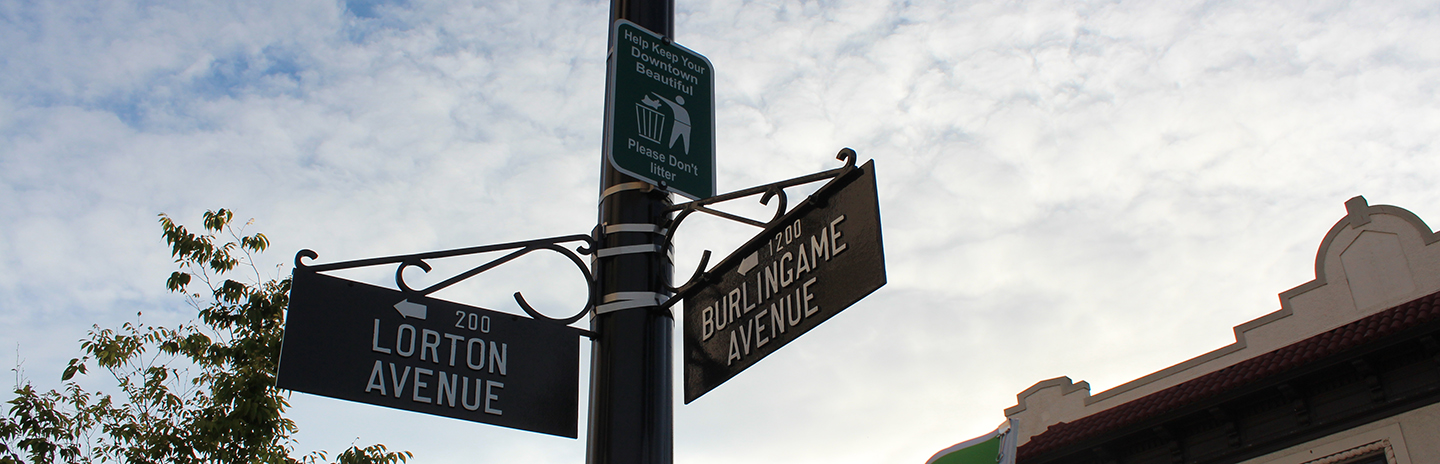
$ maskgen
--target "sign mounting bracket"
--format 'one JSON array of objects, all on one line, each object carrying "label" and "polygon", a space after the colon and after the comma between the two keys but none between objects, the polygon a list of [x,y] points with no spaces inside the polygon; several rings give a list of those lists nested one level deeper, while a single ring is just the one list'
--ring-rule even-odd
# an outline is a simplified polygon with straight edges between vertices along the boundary
[{"label": "sign mounting bracket", "polygon": [[[403,294],[425,296],[500,266],[530,253],[543,250],[556,252],[570,259],[582,273],[587,285],[588,298],[583,309],[574,315],[566,318],[552,318],[539,312],[528,303],[520,292],[514,292],[513,297],[524,312],[534,319],[567,326],[575,322],[595,308],[596,290],[592,272],[580,256],[596,254],[597,245],[594,239],[587,235],[569,235],[563,236],[439,251],[363,259],[315,265],[305,263],[301,258],[316,259],[319,254],[306,248],[297,253],[294,263],[297,270],[316,272],[394,264],[398,264],[395,275],[395,283]],[[426,273],[432,270],[426,260],[503,251],[512,251],[505,255],[480,265],[441,282],[419,290],[412,288],[405,282],[403,270],[408,267],[417,267]],[[588,330],[570,327],[586,337],[595,338],[595,333]],[[581,242],[580,246],[571,249],[561,244]]]},{"label": "sign mounting bracket", "polygon": [[[699,212],[763,229],[777,223],[787,212],[788,196],[784,189],[825,180],[830,181],[805,200],[823,203],[830,192],[826,187],[845,177],[854,170],[858,155],[853,149],[843,148],[836,154],[836,159],[846,162],[842,167],[728,193],[704,199],[674,205],[668,209],[678,214],[668,223],[665,245],[666,249],[671,246],[675,232],[682,221],[692,213]],[[750,197],[761,194],[759,201],[761,205],[769,205],[772,198],[778,198],[776,213],[769,221],[764,222],[708,208],[709,205]],[[685,284],[674,288],[676,294],[662,304],[660,308],[669,308],[697,290],[708,278],[706,270],[712,251],[705,250],[695,271]]]}]

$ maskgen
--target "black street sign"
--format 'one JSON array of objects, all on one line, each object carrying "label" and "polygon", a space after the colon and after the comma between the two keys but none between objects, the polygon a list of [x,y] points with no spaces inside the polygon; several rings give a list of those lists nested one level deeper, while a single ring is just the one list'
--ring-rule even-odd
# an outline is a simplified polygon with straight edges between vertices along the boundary
[{"label": "black street sign", "polygon": [[402,292],[299,269],[294,274],[277,381],[277,387],[340,399],[573,438],[578,437],[578,334],[572,329],[552,323],[426,297],[405,296]]},{"label": "black street sign", "polygon": [[886,284],[874,164],[872,160],[837,182],[828,184],[806,201],[713,268],[710,274],[715,280],[684,300],[685,400],[687,404]]}]

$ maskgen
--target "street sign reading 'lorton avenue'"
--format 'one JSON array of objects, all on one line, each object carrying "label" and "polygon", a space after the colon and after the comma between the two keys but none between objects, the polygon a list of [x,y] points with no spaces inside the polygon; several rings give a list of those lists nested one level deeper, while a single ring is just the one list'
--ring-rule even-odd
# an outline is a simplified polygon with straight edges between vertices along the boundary
[{"label": "street sign reading 'lorton avenue'", "polygon": [[277,382],[277,387],[329,397],[574,438],[578,430],[578,334],[561,325],[421,296],[407,296],[402,292],[299,269],[294,272]]},{"label": "street sign reading 'lorton avenue'", "polygon": [[614,24],[606,119],[605,154],[612,166],[619,171],[679,194],[698,199],[714,196],[716,188],[715,162],[714,83],[712,66],[708,59],[686,48],[667,41],[660,36],[624,19]]},{"label": "street sign reading 'lorton avenue'", "polygon": [[782,219],[730,255],[710,272],[717,280],[684,299],[685,400],[687,404],[884,285],[886,281],[874,165],[872,161],[812,194],[812,199],[790,211]]}]

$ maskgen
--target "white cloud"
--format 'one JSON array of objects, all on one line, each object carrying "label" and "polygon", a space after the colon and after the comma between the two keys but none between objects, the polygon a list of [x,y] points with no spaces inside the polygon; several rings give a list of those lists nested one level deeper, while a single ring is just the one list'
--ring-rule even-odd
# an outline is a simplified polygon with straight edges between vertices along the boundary
[{"label": "white cloud", "polygon": [[[1424,3],[1217,3],[710,1],[677,4],[677,41],[709,57],[717,71],[718,185],[729,191],[837,167],[833,154],[846,145],[877,161],[889,276],[887,287],[690,406],[677,406],[677,462],[919,462],[940,448],[992,429],[1017,392],[1042,379],[1066,374],[1104,389],[1225,344],[1231,327],[1277,308],[1275,294],[1312,278],[1315,247],[1352,195],[1408,208],[1434,223],[1440,220],[1436,182],[1440,29]],[[0,339],[18,344],[30,378],[49,386],[89,324],[116,325],[140,310],[171,318],[186,308],[159,287],[170,265],[153,216],[163,211],[188,224],[206,209],[230,207],[275,241],[264,265],[288,263],[299,248],[314,248],[325,262],[588,232],[594,223],[604,86],[606,2],[325,2],[234,3],[0,2],[0,201]],[[585,443],[296,395],[302,448],[342,449],[355,439],[414,450],[424,462],[459,461],[464,454],[502,461],[561,462],[581,459]],[[523,275],[575,272],[549,258],[539,258],[456,293],[475,304],[503,306],[514,289],[563,313],[583,289],[565,282],[552,291]],[[677,241],[677,278],[687,278],[703,248],[722,256],[756,230],[699,217],[687,220]],[[746,201],[740,208],[762,218],[772,211]]]}]

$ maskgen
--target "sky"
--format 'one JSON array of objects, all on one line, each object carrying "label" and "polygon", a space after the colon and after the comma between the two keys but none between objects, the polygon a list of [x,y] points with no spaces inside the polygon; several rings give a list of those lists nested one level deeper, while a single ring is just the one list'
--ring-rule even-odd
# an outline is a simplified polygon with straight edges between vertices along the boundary
[{"label": "sky", "polygon": [[[1055,376],[1090,382],[1093,394],[1233,342],[1232,327],[1280,308],[1276,294],[1314,279],[1315,251],[1352,196],[1408,209],[1435,225],[1440,212],[1440,7],[1429,1],[912,1],[676,0],[675,41],[707,57],[714,66],[718,190],[727,192],[838,167],[834,154],[846,146],[876,164],[888,285],[689,405],[675,394],[675,463],[920,463],[940,449],[993,430],[1022,389]],[[256,258],[256,279],[288,277],[295,252],[309,248],[328,262],[587,233],[595,224],[603,129],[608,1],[337,0],[0,0],[0,361],[22,379],[50,389],[92,325],[179,324],[195,312],[163,285],[173,266],[156,218],[162,212],[195,229],[204,210],[227,208],[271,239],[271,250]],[[291,397],[299,453],[378,443],[415,453],[414,462],[577,463],[585,458],[584,424],[576,440],[294,393]],[[440,297],[517,314],[510,293],[520,291],[547,315],[567,317],[583,305],[585,283],[563,257],[535,255],[481,276]],[[723,257],[760,229],[712,218],[693,218],[677,231],[676,274],[687,277],[705,249]],[[582,342],[579,393],[584,411],[589,350]],[[386,285],[389,269],[346,276]],[[750,201],[733,207],[763,218],[774,212]]]}]

